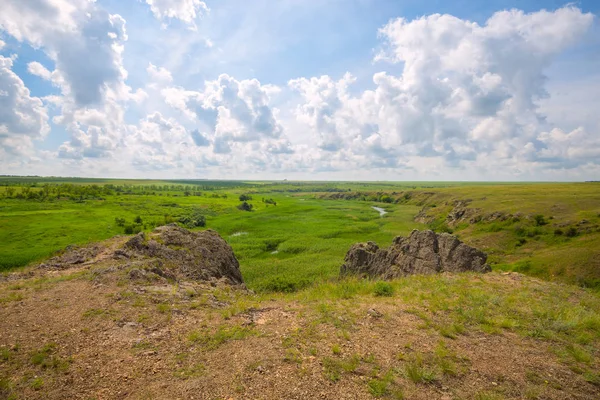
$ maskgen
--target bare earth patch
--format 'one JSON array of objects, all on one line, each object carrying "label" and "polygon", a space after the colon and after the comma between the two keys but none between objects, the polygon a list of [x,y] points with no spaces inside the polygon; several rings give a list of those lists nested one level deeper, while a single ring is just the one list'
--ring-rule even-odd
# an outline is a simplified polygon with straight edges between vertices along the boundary
[{"label": "bare earth patch", "polygon": [[[351,399],[394,398],[419,399],[587,399],[600,398],[598,351],[599,327],[592,319],[577,332],[589,335],[571,346],[558,337],[522,333],[529,321],[509,318],[510,313],[497,315],[503,321],[476,325],[471,314],[477,310],[467,303],[462,307],[436,303],[438,290],[464,291],[464,296],[476,298],[479,292],[469,289],[485,287],[507,300],[525,290],[534,293],[563,288],[516,274],[448,275],[395,281],[396,292],[381,296],[360,292],[337,296],[311,296],[311,292],[288,295],[256,295],[245,289],[220,282],[207,283],[167,279],[132,279],[129,268],[108,256],[124,239],[117,239],[94,252],[93,257],[66,269],[43,268],[0,282],[0,399]],[[597,306],[590,294],[574,287],[556,301]],[[470,316],[460,327],[451,317],[464,314]],[[558,332],[569,328],[548,326],[548,332]],[[371,284],[353,281],[359,289]],[[333,291],[346,284],[342,282],[332,284]]]}]

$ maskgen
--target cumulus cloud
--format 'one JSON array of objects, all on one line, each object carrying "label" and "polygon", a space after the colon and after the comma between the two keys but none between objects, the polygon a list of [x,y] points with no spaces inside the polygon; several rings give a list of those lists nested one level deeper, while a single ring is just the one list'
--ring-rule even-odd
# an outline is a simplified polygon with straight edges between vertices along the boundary
[{"label": "cumulus cloud", "polygon": [[279,91],[277,87],[270,85],[263,85],[256,79],[239,81],[229,75],[223,74],[213,81],[206,81],[204,90],[200,92],[171,87],[162,91],[167,103],[198,121],[202,127],[204,136],[214,140],[215,151],[221,153],[228,153],[232,143],[251,142],[266,139],[279,139],[283,134],[284,128],[276,116],[276,111],[269,105],[271,97]]},{"label": "cumulus cloud", "polygon": [[[400,18],[391,21],[379,31],[385,44],[375,60],[403,64],[401,76],[381,72],[374,75],[375,89],[365,91],[355,96],[349,95],[348,86],[354,82],[349,74],[337,81],[327,76],[309,79],[303,78],[290,81],[288,86],[300,93],[304,101],[297,109],[297,119],[310,127],[322,150],[336,152],[348,149],[357,162],[365,155],[374,167],[399,167],[398,161],[412,157],[442,157],[448,166],[460,166],[463,161],[475,161],[479,158],[500,159],[510,158],[513,164],[544,156],[540,134],[550,128],[538,111],[537,101],[546,97],[544,70],[556,56],[578,40],[592,24],[593,16],[573,7],[566,7],[553,12],[543,11],[528,14],[517,10],[497,12],[483,25],[447,15],[435,14],[410,21]],[[537,151],[519,159],[520,150],[530,143]]]},{"label": "cumulus cloud", "polygon": [[32,140],[42,138],[49,132],[48,117],[47,111],[39,98],[31,96],[29,89],[25,86],[21,78],[14,73],[12,69],[13,63],[12,59],[0,56],[0,158],[5,159],[9,154],[18,155],[26,154],[31,151]]},{"label": "cumulus cloud", "polygon": [[167,19],[178,19],[195,28],[195,20],[199,17],[209,12],[209,9],[205,2],[200,0],[146,0],[146,1],[155,17],[160,20]]},{"label": "cumulus cloud", "polygon": [[46,80],[50,80],[52,76],[52,72],[50,71],[40,63],[38,62],[32,62],[28,63],[28,72],[33,75],[40,77]]},{"label": "cumulus cloud", "polygon": [[[544,74],[555,58],[582,39],[594,18],[571,5],[557,10],[526,13],[516,10],[497,12],[482,24],[448,15],[435,14],[411,20],[395,18],[379,30],[381,45],[376,51],[374,68],[380,68],[365,89],[357,90],[357,78],[348,72],[342,76],[297,77],[281,88],[256,79],[240,79],[228,74],[208,77],[199,67],[188,77],[163,58],[140,61],[130,81],[124,65],[125,44],[129,48],[125,19],[104,9],[101,2],[85,0],[4,0],[0,17],[0,31],[47,54],[47,60],[28,62],[27,72],[50,82],[55,89],[40,99],[32,95],[12,69],[13,59],[3,57],[0,72],[0,156],[31,151],[33,142],[48,133],[48,106],[53,123],[71,135],[69,140],[44,156],[47,161],[58,156],[63,164],[102,176],[103,171],[146,171],[150,174],[202,175],[232,178],[257,173],[322,174],[332,177],[364,179],[402,177],[408,179],[462,178],[489,179],[502,170],[504,178],[533,177],[568,170],[589,174],[599,170],[599,124],[593,109],[597,96],[583,77],[578,90],[550,87]],[[205,2],[198,0],[145,0],[155,18],[167,23],[177,20],[193,28],[199,17],[209,11]],[[138,82],[144,88],[134,91],[127,82]],[[213,44],[208,40],[197,48],[202,51]],[[176,40],[178,31],[161,32]],[[195,39],[212,36],[205,31]]]},{"label": "cumulus cloud", "polygon": [[24,2],[17,0],[8,0],[3,2],[3,10],[0,14],[0,27],[16,39],[30,44],[45,51],[56,64],[56,71],[62,81],[65,94],[71,95],[78,106],[88,106],[101,103],[107,91],[111,89],[117,92],[124,92],[123,83],[127,75],[122,65],[123,42],[127,39],[125,28],[125,21],[121,16],[110,14],[92,2],[85,0],[41,0],[34,2]]}]

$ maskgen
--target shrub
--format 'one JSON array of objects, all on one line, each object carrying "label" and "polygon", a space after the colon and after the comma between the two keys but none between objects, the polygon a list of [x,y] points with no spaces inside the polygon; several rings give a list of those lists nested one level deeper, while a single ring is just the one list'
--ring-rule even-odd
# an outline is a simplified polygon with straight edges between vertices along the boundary
[{"label": "shrub", "polygon": [[386,203],[392,203],[393,201],[393,199],[388,195],[383,195],[382,197],[381,195],[380,201]]},{"label": "shrub", "polygon": [[252,196],[251,196],[247,194],[243,194],[239,196],[239,200],[242,202],[246,202],[247,201],[252,200]]},{"label": "shrub", "polygon": [[569,227],[566,232],[565,235],[568,237],[573,237],[577,236],[578,233],[576,228],[572,227]]},{"label": "shrub", "polygon": [[536,226],[542,226],[547,224],[543,215],[535,215],[534,217],[534,221]]},{"label": "shrub", "polygon": [[123,218],[117,218],[119,217],[115,218],[115,222],[117,225],[118,226],[123,227],[125,224],[126,220]]},{"label": "shrub", "polygon": [[138,224],[142,224],[143,222],[142,218],[138,215],[134,220],[135,223]]},{"label": "shrub", "polygon": [[560,229],[555,229],[554,234],[556,236],[564,235],[563,234],[564,232]]},{"label": "shrub", "polygon": [[386,282],[380,282],[382,281],[375,283],[374,292],[375,296],[384,297],[389,297],[393,296],[394,292],[394,288],[393,287],[390,283]]},{"label": "shrub", "polygon": [[124,229],[124,233],[129,235],[130,234],[136,234],[140,232],[141,232],[142,228],[141,226],[137,225],[126,225]]},{"label": "shrub", "polygon": [[253,206],[245,201],[244,201],[239,205],[237,207],[238,209],[244,211],[252,211]]}]

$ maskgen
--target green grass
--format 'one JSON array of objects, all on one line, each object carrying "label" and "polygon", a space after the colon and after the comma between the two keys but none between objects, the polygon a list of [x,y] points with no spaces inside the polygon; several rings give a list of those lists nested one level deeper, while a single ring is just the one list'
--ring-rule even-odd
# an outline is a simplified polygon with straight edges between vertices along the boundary
[{"label": "green grass", "polygon": [[231,326],[232,327],[224,326],[219,326],[215,333],[204,330],[199,330],[193,331],[188,335],[188,339],[191,343],[200,345],[208,350],[213,350],[219,347],[224,343],[235,340],[242,340],[252,336],[258,335],[257,331],[249,327]]},{"label": "green grass", "polygon": [[[217,230],[232,246],[240,263],[245,282],[253,290],[265,292],[297,292],[317,282],[336,280],[346,251],[354,243],[370,240],[387,247],[395,236],[408,234],[412,229],[429,227],[441,231],[452,231],[468,243],[487,252],[494,269],[520,272],[548,279],[572,283],[587,287],[600,287],[600,185],[595,183],[520,183],[400,182],[258,182],[181,180],[175,181],[13,177],[0,177],[0,271],[14,269],[50,256],[69,245],[78,245],[105,239],[124,232],[125,227],[150,230],[154,226],[196,215],[206,217],[207,228]],[[51,195],[43,200],[29,200],[5,197],[9,186],[18,194],[28,184],[30,190],[41,192],[44,184],[85,186],[120,185],[126,189],[123,193],[70,199]],[[498,211],[516,216],[504,221],[464,222],[450,226],[446,217],[458,201],[468,201],[468,206],[484,216]],[[239,194],[250,193],[253,212],[238,211]],[[424,206],[434,221],[428,225],[414,222],[413,218]],[[388,213],[383,218],[373,209],[373,205],[384,206]],[[200,191],[198,195],[185,196],[187,189]],[[384,289],[376,288],[378,295],[390,295]],[[262,199],[273,199],[278,205],[267,204]],[[116,218],[125,220],[124,227],[117,224]],[[167,184],[168,191],[154,190]],[[138,215],[143,224],[133,224]],[[565,233],[574,229],[576,234],[570,236]]]}]

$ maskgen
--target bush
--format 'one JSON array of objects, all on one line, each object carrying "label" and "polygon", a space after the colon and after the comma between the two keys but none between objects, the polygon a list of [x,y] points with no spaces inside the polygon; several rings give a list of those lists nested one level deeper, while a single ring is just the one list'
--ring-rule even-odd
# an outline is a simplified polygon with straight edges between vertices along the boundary
[{"label": "bush", "polygon": [[565,235],[568,237],[573,237],[577,236],[578,233],[576,228],[572,227],[571,227],[566,231]]},{"label": "bush", "polygon": [[117,225],[118,226],[123,227],[125,224],[126,220],[123,218],[117,218],[119,217],[115,218],[115,222]]},{"label": "bush", "polygon": [[382,197],[381,195],[380,201],[386,203],[392,203],[393,201],[393,199],[388,195],[383,195]]},{"label": "bush", "polygon": [[138,224],[142,224],[143,222],[142,218],[138,215],[134,220],[135,223]]},{"label": "bush", "polygon": [[534,217],[534,221],[536,226],[542,226],[547,224],[543,215],[535,215]]},{"label": "bush", "polygon": [[206,226],[206,218],[204,214],[203,215],[203,210],[199,208],[192,209],[188,214],[181,216],[177,221],[188,228],[202,227]]},{"label": "bush", "polygon": [[252,200],[252,196],[251,196],[247,194],[243,194],[239,196],[239,200],[242,202],[246,202],[247,201]]},{"label": "bush", "polygon": [[126,227],[125,225],[124,233],[127,234],[136,234],[142,231],[142,227],[138,225],[127,225]]},{"label": "bush", "polygon": [[554,234],[556,236],[564,235],[563,234],[564,232],[560,229],[555,229]]},{"label": "bush", "polygon": [[394,288],[393,287],[390,283],[386,282],[380,282],[382,281],[375,283],[374,292],[375,296],[382,297],[389,297],[393,296],[394,292]]},{"label": "bush", "polygon": [[237,207],[238,209],[244,211],[252,211],[253,206],[245,201],[244,201],[239,205]]}]

